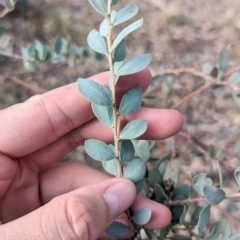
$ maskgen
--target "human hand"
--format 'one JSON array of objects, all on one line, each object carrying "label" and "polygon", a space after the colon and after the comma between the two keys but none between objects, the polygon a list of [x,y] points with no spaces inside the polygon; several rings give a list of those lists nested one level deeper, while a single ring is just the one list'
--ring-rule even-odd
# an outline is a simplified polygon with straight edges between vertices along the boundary
[{"label": "human hand", "polygon": [[[134,185],[126,179],[115,179],[86,165],[79,162],[73,162],[57,163],[60,159],[77,146],[83,144],[86,139],[94,138],[107,142],[112,142],[112,132],[95,118],[91,110],[90,103],[83,98],[77,88],[77,83],[69,85],[56,89],[42,95],[35,96],[23,103],[14,105],[0,112],[0,220],[4,223],[0,227],[1,240],[12,240],[16,239],[27,240],[33,239],[44,240],[107,239],[111,239],[102,233],[110,223],[131,205],[134,211],[145,207],[152,209],[152,216],[150,222],[146,224],[146,228],[161,228],[168,224],[171,218],[169,208],[147,199],[140,195],[136,196]],[[142,107],[136,112],[126,116],[126,122],[138,118],[145,118],[148,123],[148,129],[142,137],[146,139],[159,139],[169,137],[181,129],[183,122],[181,114],[174,110],[151,109]],[[144,91],[148,86],[151,80],[150,72],[146,69],[139,73],[125,77],[119,82],[118,99],[127,91],[138,84]],[[108,73],[102,73],[90,78],[100,83],[107,85]],[[118,220],[127,224],[127,220],[122,214]]]}]

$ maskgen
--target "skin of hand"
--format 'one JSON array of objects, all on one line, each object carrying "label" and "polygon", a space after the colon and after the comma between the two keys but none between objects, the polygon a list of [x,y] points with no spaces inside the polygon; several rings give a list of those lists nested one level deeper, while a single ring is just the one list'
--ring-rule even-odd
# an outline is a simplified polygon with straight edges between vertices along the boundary
[{"label": "skin of hand", "polygon": [[[94,116],[89,102],[80,95],[76,82],[72,84],[55,89],[42,95],[36,95],[23,103],[17,104],[0,111],[0,219],[3,224],[0,227],[0,240],[13,240],[17,239],[26,240],[81,240],[112,239],[103,232],[117,217],[121,223],[129,224],[125,215],[121,213],[130,206],[135,210],[146,207],[152,209],[152,216],[150,222],[145,227],[150,229],[161,228],[167,225],[171,219],[171,213],[167,207],[147,199],[142,195],[136,196],[134,184],[125,179],[113,178],[78,161],[59,163],[59,160],[76,147],[83,144],[86,139],[96,138],[109,143],[113,140],[112,130],[98,121]],[[137,118],[145,118],[148,123],[148,128],[142,139],[161,139],[176,134],[181,128],[183,124],[182,114],[175,110],[153,109],[142,107],[137,112],[128,115],[122,120],[127,122]],[[151,75],[147,68],[139,73],[123,77],[119,82],[117,94],[118,103],[126,91],[138,85],[144,90],[150,85]],[[107,86],[108,73],[104,72],[89,78]]]}]

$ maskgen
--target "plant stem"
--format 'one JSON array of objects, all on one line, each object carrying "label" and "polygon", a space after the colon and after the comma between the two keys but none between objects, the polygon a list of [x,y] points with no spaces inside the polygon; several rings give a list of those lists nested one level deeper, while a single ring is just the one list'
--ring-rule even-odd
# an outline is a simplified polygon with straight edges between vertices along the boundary
[{"label": "plant stem", "polygon": [[119,159],[119,147],[118,128],[118,118],[116,102],[116,86],[115,82],[116,76],[114,72],[114,68],[113,66],[114,62],[112,58],[112,53],[111,49],[112,45],[112,26],[110,17],[111,12],[112,0],[108,0],[108,5],[107,3],[108,11],[106,15],[106,20],[108,25],[107,42],[108,54],[107,54],[110,70],[110,75],[112,87],[111,91],[112,93],[112,98],[113,122],[113,131],[114,137],[115,153],[117,162],[117,166],[118,170],[117,177],[122,177],[122,170],[121,163]]},{"label": "plant stem", "polygon": [[[207,201],[208,200],[204,197],[198,197],[200,198],[188,199],[184,200],[170,201],[166,201],[165,200],[164,205],[170,206],[185,205],[191,203],[203,201]],[[240,198],[240,193],[234,193],[236,194],[231,194],[226,196],[226,199],[231,199]]]}]

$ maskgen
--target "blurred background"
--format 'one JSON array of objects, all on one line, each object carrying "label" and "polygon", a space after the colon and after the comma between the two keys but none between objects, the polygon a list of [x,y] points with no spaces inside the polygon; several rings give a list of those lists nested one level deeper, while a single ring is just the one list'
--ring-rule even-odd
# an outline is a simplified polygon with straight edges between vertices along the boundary
[{"label": "blurred background", "polygon": [[[154,77],[154,81],[145,95],[143,104],[152,107],[170,108],[177,105],[182,98],[202,86],[206,82],[203,78],[194,74],[186,73],[177,75],[173,74],[161,74],[163,71],[182,68],[192,68],[197,72],[210,73],[211,69],[217,64],[219,51],[224,50],[228,56],[228,69],[239,67],[240,47],[240,0],[140,0],[131,0],[139,6],[141,12],[133,19],[144,18],[144,24],[139,30],[133,33],[126,39],[127,51],[130,56],[149,52],[154,56],[150,68]],[[182,158],[181,175],[183,182],[190,183],[190,174],[195,175],[200,172],[205,172],[217,182],[219,177],[215,160],[219,160],[224,179],[224,188],[228,194],[237,192],[238,188],[233,176],[234,169],[240,166],[240,122],[239,103],[233,99],[230,86],[208,88],[177,109],[183,114],[185,121],[183,131],[173,139],[160,140],[156,142],[152,152],[152,158],[159,159],[173,150]],[[0,18],[0,51],[7,53],[21,55],[21,49],[37,39],[53,50],[57,35],[65,39],[71,38],[71,44],[83,50],[88,48],[86,40],[88,33],[94,28],[98,29],[103,17],[96,13],[87,1],[71,0],[45,0],[35,1],[29,0],[27,1],[20,1],[15,10]],[[76,81],[78,77],[88,77],[97,73],[108,70],[107,60],[99,56],[93,54],[87,50],[85,53],[81,52],[74,65],[63,61],[55,64],[49,63],[39,63],[39,71],[29,72],[23,66],[23,60],[12,57],[0,56],[0,109],[22,102],[39,92],[53,89]],[[233,225],[239,226],[238,211],[239,207],[232,202],[224,201],[223,205],[214,213],[218,219],[222,217],[228,218]],[[92,164],[80,147],[68,157],[89,161]],[[127,5],[129,1],[121,0],[117,8]],[[35,86],[32,90],[25,86],[22,82]],[[160,118],[156,124],[161,124]]]}]

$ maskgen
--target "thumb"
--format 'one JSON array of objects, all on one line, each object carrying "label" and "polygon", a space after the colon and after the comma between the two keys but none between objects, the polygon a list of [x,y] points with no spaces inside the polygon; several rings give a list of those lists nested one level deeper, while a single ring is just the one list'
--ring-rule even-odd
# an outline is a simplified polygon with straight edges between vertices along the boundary
[{"label": "thumb", "polygon": [[102,182],[73,191],[55,198],[44,206],[12,222],[0,226],[0,233],[1,239],[6,240],[20,239],[23,240],[75,240],[96,240],[109,225],[126,209],[132,204],[136,196],[135,186],[128,180],[118,178],[120,179],[109,179]]}]

